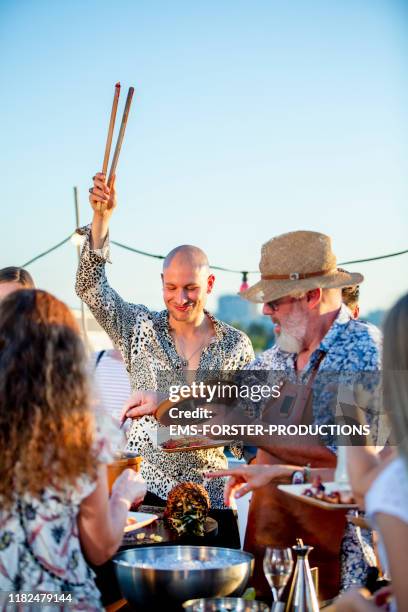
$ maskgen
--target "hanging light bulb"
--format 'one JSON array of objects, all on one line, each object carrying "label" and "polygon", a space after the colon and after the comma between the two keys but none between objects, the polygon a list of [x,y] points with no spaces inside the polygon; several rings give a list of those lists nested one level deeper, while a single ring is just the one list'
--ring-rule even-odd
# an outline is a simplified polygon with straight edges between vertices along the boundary
[{"label": "hanging light bulb", "polygon": [[244,271],[242,273],[242,280],[240,288],[240,292],[242,292],[248,289],[249,287],[249,285],[247,281],[248,272]]}]

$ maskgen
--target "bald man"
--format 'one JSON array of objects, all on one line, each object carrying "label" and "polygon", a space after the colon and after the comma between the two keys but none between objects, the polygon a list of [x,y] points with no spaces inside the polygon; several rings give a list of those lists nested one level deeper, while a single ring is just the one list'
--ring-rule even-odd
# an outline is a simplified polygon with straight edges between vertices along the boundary
[{"label": "bald man", "polygon": [[[76,291],[80,298],[88,305],[95,317],[122,353],[134,392],[152,390],[167,394],[170,386],[203,379],[212,371],[240,369],[252,360],[254,355],[250,340],[244,333],[218,320],[205,309],[207,298],[213,289],[215,278],[210,272],[207,256],[197,246],[185,245],[176,247],[165,257],[161,276],[163,296],[166,309],[160,312],[151,311],[146,306],[126,302],[110,287],[105,274],[105,264],[109,257],[108,229],[111,216],[116,206],[115,184],[109,189],[104,175],[98,172],[95,176],[90,198],[93,214],[92,226],[77,230],[86,237],[77,274]],[[183,481],[204,482],[204,472],[227,467],[223,449],[219,448],[196,452],[165,453],[156,447],[158,425],[153,415],[148,414],[133,420],[128,437],[127,449],[137,452],[143,457],[142,474],[148,483],[148,491],[164,501],[172,487]],[[223,480],[205,482],[213,507],[223,508]]]}]

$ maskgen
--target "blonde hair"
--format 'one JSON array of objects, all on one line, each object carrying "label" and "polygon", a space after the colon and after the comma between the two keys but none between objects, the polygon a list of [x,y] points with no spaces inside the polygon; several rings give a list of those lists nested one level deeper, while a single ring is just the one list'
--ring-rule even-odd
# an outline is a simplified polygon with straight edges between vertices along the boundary
[{"label": "blonde hair", "polygon": [[355,285],[351,286],[347,286],[342,289],[342,299],[345,305],[351,310],[352,310],[359,305],[360,290],[359,285]]},{"label": "blonde hair", "polygon": [[384,325],[383,369],[384,381],[384,405],[390,419],[394,437],[401,453],[404,457],[408,466],[408,332],[408,293],[393,306],[387,316]]}]

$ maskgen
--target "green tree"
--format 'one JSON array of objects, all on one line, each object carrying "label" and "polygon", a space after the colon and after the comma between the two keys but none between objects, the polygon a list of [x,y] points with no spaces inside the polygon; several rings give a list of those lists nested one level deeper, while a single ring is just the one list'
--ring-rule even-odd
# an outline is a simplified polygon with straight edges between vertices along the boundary
[{"label": "green tree", "polygon": [[272,326],[255,321],[246,326],[236,322],[232,323],[233,326],[245,332],[251,340],[255,353],[259,353],[271,347],[275,341],[275,337]]}]

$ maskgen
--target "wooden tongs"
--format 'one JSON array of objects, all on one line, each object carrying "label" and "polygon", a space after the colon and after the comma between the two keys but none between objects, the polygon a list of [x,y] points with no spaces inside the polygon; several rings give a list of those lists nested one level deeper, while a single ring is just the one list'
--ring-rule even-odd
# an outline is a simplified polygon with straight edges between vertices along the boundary
[{"label": "wooden tongs", "polygon": [[[112,160],[107,182],[108,187],[111,187],[113,178],[116,172],[117,165],[123,141],[134,90],[131,86],[128,91],[125,107],[123,112],[122,119],[114,153]],[[106,176],[108,167],[116,116],[121,87],[119,81],[115,86],[115,90],[110,119],[102,169],[102,171]]]}]

